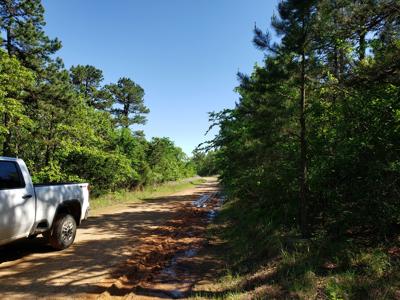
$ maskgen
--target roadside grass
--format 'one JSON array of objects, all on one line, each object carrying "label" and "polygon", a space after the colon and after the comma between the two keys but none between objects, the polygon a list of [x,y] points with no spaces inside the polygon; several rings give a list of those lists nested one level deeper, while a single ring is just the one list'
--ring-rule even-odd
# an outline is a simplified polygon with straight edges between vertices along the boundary
[{"label": "roadside grass", "polygon": [[146,201],[148,199],[165,196],[174,193],[187,189],[206,182],[206,180],[200,177],[196,178],[185,179],[178,181],[174,182],[170,182],[155,186],[147,186],[142,190],[132,191],[122,190],[105,194],[91,199],[91,209],[96,210],[102,208],[119,204],[128,203],[138,203]]},{"label": "roadside grass", "polygon": [[233,200],[225,204],[219,216],[209,230],[210,239],[220,239],[218,254],[226,263],[226,270],[224,275],[205,287],[196,290],[192,299],[329,299],[333,300],[346,299],[400,299],[400,236],[386,240],[374,241],[374,236],[343,236],[338,239],[329,238],[326,234],[317,235],[308,240],[302,239],[294,232],[281,230],[276,226],[258,210],[245,210],[237,205]]}]

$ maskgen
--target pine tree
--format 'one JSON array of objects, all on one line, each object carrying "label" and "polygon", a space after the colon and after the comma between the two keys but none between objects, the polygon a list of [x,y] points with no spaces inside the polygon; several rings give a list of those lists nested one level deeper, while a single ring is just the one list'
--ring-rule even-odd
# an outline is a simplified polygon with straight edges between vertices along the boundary
[{"label": "pine tree", "polygon": [[144,104],[144,92],[143,88],[131,80],[131,79],[123,77],[125,78],[120,78],[116,84],[110,84],[105,87],[110,94],[114,105],[111,111],[115,117],[117,125],[123,127],[127,128],[134,124],[145,124],[146,120],[145,114],[149,114],[149,110]]},{"label": "pine tree", "polygon": [[256,28],[254,42],[256,46],[263,50],[269,50],[281,56],[287,55],[292,56],[297,67],[293,70],[294,72],[295,80],[299,90],[298,102],[299,112],[299,123],[300,131],[299,135],[300,161],[298,180],[299,184],[299,224],[303,236],[308,236],[309,234],[307,211],[308,201],[308,185],[307,181],[308,173],[308,151],[306,118],[308,78],[308,71],[311,63],[311,59],[314,53],[313,46],[314,37],[313,33],[316,13],[316,5],[318,1],[312,0],[303,1],[291,0],[281,1],[278,7],[279,17],[273,17],[272,25],[278,35],[282,37],[281,44],[271,46],[270,39],[270,35]]},{"label": "pine tree", "polygon": [[[36,115],[38,125],[36,129],[33,133],[39,142],[37,147],[41,148],[41,156],[36,159],[37,163],[42,163],[45,167],[53,160],[53,156],[60,144],[65,137],[63,134],[63,126],[69,122],[71,113],[74,107],[79,104],[79,98],[72,85],[69,80],[69,72],[65,69],[62,60],[56,60],[48,65],[44,71],[45,81],[40,82],[36,92],[39,97],[36,102],[36,106],[33,111]],[[70,116],[69,119],[65,116]]]},{"label": "pine tree", "polygon": [[84,98],[89,106],[99,109],[103,110],[109,108],[110,104],[110,96],[105,89],[101,89],[101,84],[104,79],[102,71],[98,69],[93,66],[87,65],[84,66],[80,65],[72,66],[70,70],[70,74],[72,82],[77,92],[81,94]]},{"label": "pine tree", "polygon": [[9,55],[15,55],[21,61],[24,66],[36,71],[40,70],[45,62],[50,60],[52,55],[61,48],[61,42],[57,39],[50,39],[45,33],[43,28],[45,24],[44,17],[44,9],[40,0],[0,0],[0,31],[3,37],[2,45]]}]

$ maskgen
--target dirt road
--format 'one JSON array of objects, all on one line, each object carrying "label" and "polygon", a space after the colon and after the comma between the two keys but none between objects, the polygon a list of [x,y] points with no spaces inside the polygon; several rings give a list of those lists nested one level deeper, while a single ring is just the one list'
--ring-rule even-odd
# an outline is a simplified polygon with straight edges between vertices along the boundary
[{"label": "dirt road", "polygon": [[196,253],[205,241],[204,236],[207,214],[216,201],[210,201],[209,208],[195,208],[192,203],[202,195],[217,192],[217,182],[209,178],[206,183],[185,191],[165,197],[150,200],[140,204],[126,204],[95,211],[78,231],[76,241],[72,247],[62,252],[55,252],[40,239],[22,241],[0,248],[0,296],[4,299],[62,298],[99,298],[119,297],[133,299],[182,298],[190,291],[190,287],[199,280],[203,280],[207,273],[212,273],[212,267],[207,261],[196,262]]}]

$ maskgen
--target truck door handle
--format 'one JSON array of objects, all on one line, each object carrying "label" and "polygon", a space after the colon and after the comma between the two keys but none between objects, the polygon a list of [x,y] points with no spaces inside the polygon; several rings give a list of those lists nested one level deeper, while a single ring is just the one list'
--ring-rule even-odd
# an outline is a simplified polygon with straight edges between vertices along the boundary
[{"label": "truck door handle", "polygon": [[32,198],[32,195],[30,194],[29,194],[22,196],[22,200],[23,198],[24,200]]}]

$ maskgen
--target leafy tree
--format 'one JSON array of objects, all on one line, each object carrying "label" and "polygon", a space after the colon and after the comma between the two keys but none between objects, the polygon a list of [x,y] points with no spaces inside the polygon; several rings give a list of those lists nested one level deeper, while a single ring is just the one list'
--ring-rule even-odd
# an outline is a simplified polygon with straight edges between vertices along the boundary
[{"label": "leafy tree", "polygon": [[131,186],[132,180],[135,180],[135,172],[132,170],[129,158],[119,153],[108,151],[104,151],[94,148],[80,147],[73,149],[63,161],[63,172],[68,175],[73,175],[78,176],[81,180],[90,182],[94,187],[96,193],[99,193],[111,190],[115,190],[121,188],[128,188]]},{"label": "leafy tree", "polygon": [[217,157],[217,152],[211,150],[207,152],[203,152],[199,150],[195,150],[194,152],[193,150],[193,156],[191,160],[193,162],[196,169],[197,174],[201,176],[206,176],[217,175],[218,173],[217,161],[216,155]]},{"label": "leafy tree", "polygon": [[173,181],[193,174],[189,174],[186,170],[188,163],[188,159],[184,152],[180,148],[176,147],[172,141],[167,138],[153,138],[149,143],[147,154],[147,160],[151,171],[148,175],[147,181],[153,184],[168,181]]},{"label": "leafy tree", "polygon": [[20,64],[18,60],[8,55],[4,51],[0,50],[0,113],[1,117],[0,128],[0,140],[2,147],[2,154],[8,156],[15,155],[19,155],[19,142],[20,134],[27,131],[32,124],[32,120],[27,115],[23,103],[24,98],[27,96],[27,91],[33,86],[34,74]]},{"label": "leafy tree", "polygon": [[149,109],[144,105],[144,92],[143,88],[128,78],[122,77],[124,78],[120,78],[116,84],[110,84],[106,86],[106,89],[111,95],[114,105],[111,111],[115,118],[118,126],[127,128],[134,124],[145,124],[146,120],[145,115],[149,113]]},{"label": "leafy tree", "polygon": [[144,185],[146,182],[147,175],[149,171],[149,166],[147,161],[147,157],[148,143],[144,136],[141,132],[133,132],[127,128],[121,128],[116,132],[117,134],[115,140],[115,147],[119,153],[123,154],[130,159],[130,161],[133,172],[131,184],[131,187]]}]

